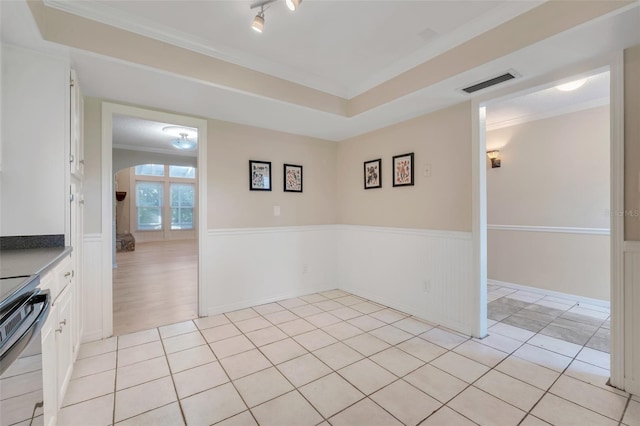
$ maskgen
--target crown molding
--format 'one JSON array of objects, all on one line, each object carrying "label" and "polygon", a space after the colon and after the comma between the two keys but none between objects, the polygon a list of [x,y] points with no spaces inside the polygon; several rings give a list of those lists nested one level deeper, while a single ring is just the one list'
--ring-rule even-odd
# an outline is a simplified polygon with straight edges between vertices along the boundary
[{"label": "crown molding", "polygon": [[486,131],[491,131],[522,124],[529,122],[553,117],[607,105],[610,103],[609,98],[605,97],[575,104],[560,108],[525,115],[511,119],[486,124]]},{"label": "crown molding", "polygon": [[133,151],[144,152],[148,152],[167,155],[175,156],[190,157],[197,157],[197,149],[192,151],[183,151],[171,150],[159,148],[138,146],[134,145],[120,144],[112,144],[113,149],[117,149]]}]

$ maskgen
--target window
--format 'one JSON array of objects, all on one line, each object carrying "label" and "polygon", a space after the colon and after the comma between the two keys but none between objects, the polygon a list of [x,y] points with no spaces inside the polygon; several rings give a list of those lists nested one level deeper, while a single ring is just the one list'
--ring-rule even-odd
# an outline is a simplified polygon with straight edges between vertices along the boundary
[{"label": "window", "polygon": [[195,168],[193,167],[173,166],[169,166],[169,177],[186,178],[191,178],[191,179],[195,178]]},{"label": "window", "polygon": [[188,166],[146,164],[136,166],[131,176],[131,184],[135,189],[135,202],[131,206],[131,218],[136,217],[136,224],[131,227],[137,226],[137,231],[159,231],[168,232],[195,231],[197,225],[195,221],[196,197],[196,168]]},{"label": "window", "polygon": [[136,182],[136,195],[137,217],[138,230],[158,230],[162,229],[162,215],[164,183],[148,182]]},{"label": "window", "polygon": [[185,184],[171,183],[170,186],[171,212],[171,230],[188,229],[193,229],[193,217],[195,194],[195,189],[193,184]]},{"label": "window", "polygon": [[146,164],[142,165],[135,166],[135,174],[138,176],[165,176],[165,166],[157,164]]}]

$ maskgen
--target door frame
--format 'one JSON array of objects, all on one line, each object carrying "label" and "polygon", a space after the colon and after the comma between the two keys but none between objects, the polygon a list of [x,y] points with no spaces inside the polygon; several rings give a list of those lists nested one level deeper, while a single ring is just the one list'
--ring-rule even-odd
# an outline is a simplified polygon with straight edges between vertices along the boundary
[{"label": "door frame", "polygon": [[[511,98],[553,86],[553,82],[583,74],[587,75],[607,69],[610,73],[610,208],[612,212],[624,211],[624,72],[623,51],[618,51],[608,55],[591,59],[544,75],[521,82],[516,82],[507,88],[495,91],[487,95],[481,95],[472,100],[472,229],[475,290],[478,303],[475,314],[476,320],[474,336],[485,337],[487,333],[486,303],[487,299],[487,252],[486,235],[487,231],[486,178],[485,106],[488,102]],[[624,371],[625,364],[624,325],[624,217],[612,214],[610,219],[611,333],[611,344],[610,385],[621,389],[625,388]]]},{"label": "door frame", "polygon": [[103,101],[102,105],[101,134],[101,146],[102,214],[102,246],[101,250],[102,256],[101,262],[102,268],[102,338],[113,336],[113,279],[112,268],[114,259],[113,246],[113,240],[115,231],[113,209],[115,204],[114,179],[112,156],[113,140],[112,128],[113,114],[119,114],[147,120],[169,123],[198,129],[198,151],[197,156],[198,192],[198,314],[203,315],[206,311],[206,286],[200,283],[207,283],[205,266],[206,252],[207,220],[207,120],[203,119]]}]

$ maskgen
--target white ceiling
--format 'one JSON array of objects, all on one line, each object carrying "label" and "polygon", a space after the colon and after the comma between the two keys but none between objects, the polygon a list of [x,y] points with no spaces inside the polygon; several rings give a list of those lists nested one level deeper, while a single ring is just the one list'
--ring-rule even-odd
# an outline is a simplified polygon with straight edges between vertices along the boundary
[{"label": "white ceiling", "polygon": [[[114,148],[144,151],[175,155],[197,157],[197,150],[180,150],[173,147],[172,142],[177,139],[176,133],[163,131],[165,127],[176,126],[175,124],[158,122],[120,115],[115,114],[112,119],[113,145]],[[197,142],[197,129],[190,129],[188,140]]]},{"label": "white ceiling", "polygon": [[[425,1],[306,0],[295,14],[289,12],[281,0],[266,10],[266,28],[264,34],[255,34],[249,27],[256,10],[250,10],[248,1],[199,1],[157,0],[135,1],[46,1],[78,14],[229,61],[288,80],[346,97],[362,92],[538,4],[525,1]],[[640,9],[638,1],[621,11],[592,21],[436,83],[352,117],[335,114],[234,89],[101,55],[43,41],[25,0],[0,1],[0,18],[2,41],[38,50],[51,51],[69,56],[85,95],[189,115],[223,120],[291,133],[339,141],[474,98],[461,92],[459,88],[514,68],[523,77],[500,85],[508,87],[542,75],[555,74],[568,67],[640,42]],[[495,122],[510,121],[508,114]]]},{"label": "white ceiling", "polygon": [[[566,83],[566,80],[549,83],[547,88],[504,100],[488,103],[486,111],[486,123],[487,131],[519,124],[526,122],[563,114],[583,109],[609,104],[610,94],[610,73],[607,71],[588,76],[586,83],[581,87],[573,91],[561,91],[556,88],[557,84]],[[567,80],[571,81],[583,78],[582,74]]]}]

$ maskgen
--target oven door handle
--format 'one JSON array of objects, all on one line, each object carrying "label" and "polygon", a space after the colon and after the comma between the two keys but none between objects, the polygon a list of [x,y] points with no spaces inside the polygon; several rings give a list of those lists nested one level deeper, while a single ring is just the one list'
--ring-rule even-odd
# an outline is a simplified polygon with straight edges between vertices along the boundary
[{"label": "oven door handle", "polygon": [[30,304],[35,307],[33,313],[26,318],[25,325],[20,327],[19,332],[13,334],[8,342],[3,346],[3,349],[0,353],[0,375],[18,358],[26,347],[30,344],[34,337],[40,338],[40,331],[47,318],[50,308],[50,294],[48,290],[44,290],[34,294],[26,303]]}]

